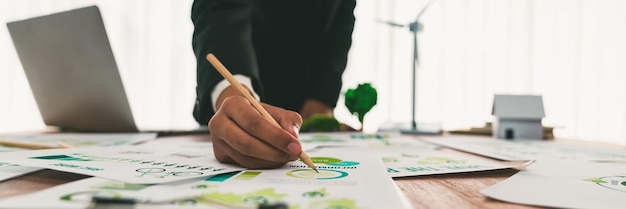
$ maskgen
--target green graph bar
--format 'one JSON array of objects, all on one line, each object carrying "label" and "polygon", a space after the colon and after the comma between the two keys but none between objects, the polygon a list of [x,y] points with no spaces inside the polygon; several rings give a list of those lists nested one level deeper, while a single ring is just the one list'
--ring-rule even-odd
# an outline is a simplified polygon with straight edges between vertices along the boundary
[{"label": "green graph bar", "polygon": [[232,172],[228,173],[220,174],[214,176],[208,177],[210,178],[205,179],[205,181],[218,182],[223,182],[235,175],[239,173],[239,171],[235,171],[237,172]]},{"label": "green graph bar", "polygon": [[233,179],[242,180],[250,180],[254,178],[260,174],[261,174],[261,171],[245,171],[238,176]]}]

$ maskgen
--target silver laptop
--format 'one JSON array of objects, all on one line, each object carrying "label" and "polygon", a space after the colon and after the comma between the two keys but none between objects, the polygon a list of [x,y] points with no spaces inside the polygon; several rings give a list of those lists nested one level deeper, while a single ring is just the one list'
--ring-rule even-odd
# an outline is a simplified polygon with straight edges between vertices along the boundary
[{"label": "silver laptop", "polygon": [[[140,131],[135,123],[110,45],[100,12],[97,5],[73,10],[6,23],[44,122],[47,126],[55,126],[65,129],[75,131],[110,132],[136,132]],[[153,132],[168,133],[208,131],[204,126],[191,130],[140,130]]]}]

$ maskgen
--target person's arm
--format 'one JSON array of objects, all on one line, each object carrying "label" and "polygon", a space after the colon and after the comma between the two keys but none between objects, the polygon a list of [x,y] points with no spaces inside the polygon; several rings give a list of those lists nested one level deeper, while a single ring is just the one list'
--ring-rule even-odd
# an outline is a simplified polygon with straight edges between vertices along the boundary
[{"label": "person's arm", "polygon": [[242,75],[251,78],[253,88],[259,89],[258,70],[252,45],[250,20],[253,0],[195,0],[192,7],[192,18],[195,28],[193,39],[193,45],[198,64],[197,68],[198,84],[197,90],[198,98],[194,115],[197,121],[202,124],[208,124],[215,157],[219,162],[237,164],[250,169],[271,168],[279,167],[290,161],[297,159],[302,149],[297,137],[302,120],[298,113],[269,105],[263,104],[265,108],[281,126],[277,127],[265,118],[242,96],[231,86],[226,86],[223,91],[216,93],[215,110],[213,107],[211,95],[215,87],[223,78],[217,71],[205,58],[207,54],[212,53],[235,75]]},{"label": "person's arm", "polygon": [[[230,85],[230,83],[225,79],[221,81],[216,85],[211,93],[211,99],[212,103],[211,103],[214,110],[218,110],[218,103],[219,97]],[[238,74],[233,76],[238,82],[242,84],[242,86],[246,87],[255,99],[260,100],[260,98],[256,92],[252,88],[251,80],[248,76],[240,75]]]},{"label": "person's arm", "polygon": [[[191,18],[194,25],[194,31],[192,39],[192,45],[197,61],[197,88],[196,86],[197,99],[194,111],[194,116],[197,122],[201,124],[207,124],[216,111],[213,107],[211,95],[216,85],[224,79],[221,76],[205,58],[208,53],[212,53],[216,55],[224,65],[228,67],[232,74],[238,74],[249,77],[252,83],[251,88],[260,91],[258,69],[253,47],[251,36],[251,30],[252,0],[195,0],[192,5]],[[262,92],[258,92],[262,97]]]},{"label": "person's arm", "polygon": [[354,27],[355,20],[354,11],[356,4],[356,0],[341,0],[338,6],[334,12],[334,19],[330,20],[328,26],[327,31],[320,41],[319,47],[314,55],[313,70],[310,75],[309,83],[307,83],[308,91],[308,95],[312,95],[310,99],[306,101],[301,112],[305,119],[308,112],[316,112],[309,108],[319,109],[323,109],[324,104],[332,110],[336,106],[342,85],[342,75],[345,69],[347,62],[348,54],[352,41],[352,34]]}]

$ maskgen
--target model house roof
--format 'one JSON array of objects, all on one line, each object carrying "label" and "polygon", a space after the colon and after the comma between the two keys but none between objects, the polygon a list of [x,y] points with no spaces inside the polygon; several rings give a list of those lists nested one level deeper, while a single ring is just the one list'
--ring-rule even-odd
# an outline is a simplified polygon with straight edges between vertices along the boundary
[{"label": "model house roof", "polygon": [[494,99],[492,113],[495,116],[499,118],[522,119],[542,119],[545,115],[542,99],[541,95],[503,95],[495,94]]}]

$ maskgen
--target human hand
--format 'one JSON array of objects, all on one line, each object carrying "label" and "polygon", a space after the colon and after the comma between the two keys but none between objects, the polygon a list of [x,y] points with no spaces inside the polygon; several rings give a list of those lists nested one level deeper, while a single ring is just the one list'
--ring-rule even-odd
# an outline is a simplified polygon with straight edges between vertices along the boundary
[{"label": "human hand", "polygon": [[211,133],[210,136],[213,143],[214,154],[217,160],[223,163],[227,163],[238,164],[249,169],[277,168],[282,166],[286,163],[297,159],[302,150],[301,146],[297,138],[302,119],[298,113],[270,105],[266,104],[262,104],[263,106],[282,127],[278,127],[262,116],[245,97],[239,95],[233,88],[229,87],[220,95],[217,102],[218,106],[218,110],[209,122],[208,126]]}]

